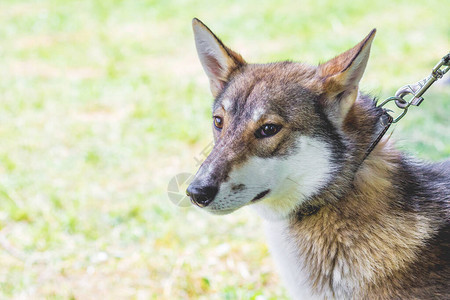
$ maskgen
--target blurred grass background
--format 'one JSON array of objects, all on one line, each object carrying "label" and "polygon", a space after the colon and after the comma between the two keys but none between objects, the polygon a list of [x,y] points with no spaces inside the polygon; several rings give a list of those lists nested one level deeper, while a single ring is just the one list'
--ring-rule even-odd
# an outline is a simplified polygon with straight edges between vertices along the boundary
[{"label": "blurred grass background", "polygon": [[[401,86],[425,78],[435,64],[450,48],[449,0],[407,1],[344,1],[322,0],[286,1],[195,1],[179,0],[113,1],[103,0],[75,1],[53,0],[20,1],[4,0],[0,5],[0,299],[282,299],[286,297],[265,245],[260,220],[249,211],[243,210],[229,216],[215,217],[191,208],[181,209],[169,202],[166,192],[168,181],[179,172],[196,172],[195,158],[211,141],[210,95],[207,79],[196,56],[190,22],[194,16],[205,22],[227,45],[241,53],[250,62],[265,62],[289,59],[315,63],[326,60],[356,44],[375,26],[378,30],[362,88],[381,99],[390,96]],[[450,155],[449,131],[450,91],[448,77],[446,82],[434,85],[419,108],[413,108],[393,133],[403,150],[425,159],[440,160]]]}]

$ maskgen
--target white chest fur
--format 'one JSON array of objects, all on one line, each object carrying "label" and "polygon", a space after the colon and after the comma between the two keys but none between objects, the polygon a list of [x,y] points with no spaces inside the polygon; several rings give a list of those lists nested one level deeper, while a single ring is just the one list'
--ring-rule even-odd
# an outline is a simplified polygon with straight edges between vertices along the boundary
[{"label": "white chest fur", "polygon": [[[265,221],[264,226],[267,237],[270,252],[275,262],[284,283],[291,297],[296,300],[325,299],[349,299],[354,297],[357,292],[357,287],[359,284],[358,277],[349,273],[349,265],[347,261],[343,259],[335,259],[337,262],[335,267],[327,266],[328,272],[333,272],[332,291],[328,285],[319,287],[320,293],[318,294],[313,292],[310,279],[311,272],[324,270],[308,270],[306,267],[305,258],[302,254],[300,248],[301,241],[296,240],[289,231],[289,223],[284,219],[279,221]],[[315,257],[320,260],[325,258]]]},{"label": "white chest fur", "polygon": [[288,227],[288,222],[284,220],[279,221],[265,221],[264,226],[268,242],[270,252],[275,262],[282,279],[292,299],[303,299],[307,300],[312,299],[319,299],[319,297],[313,294],[308,283],[308,275],[303,262],[302,258],[299,254],[298,248],[295,241],[289,236]]}]

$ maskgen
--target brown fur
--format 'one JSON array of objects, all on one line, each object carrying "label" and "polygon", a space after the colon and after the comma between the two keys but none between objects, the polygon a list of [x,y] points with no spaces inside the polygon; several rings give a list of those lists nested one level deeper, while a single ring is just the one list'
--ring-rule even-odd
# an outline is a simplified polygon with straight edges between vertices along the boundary
[{"label": "brown fur", "polygon": [[[214,97],[213,115],[223,117],[224,125],[222,130],[214,130],[215,147],[202,166],[208,166],[209,177],[204,176],[201,181],[211,185],[227,182],[231,169],[238,169],[251,157],[288,157],[300,135],[327,140],[332,148],[333,175],[325,187],[295,208],[289,216],[289,235],[296,243],[299,257],[304,259],[310,283],[316,293],[328,298],[347,299],[421,299],[433,297],[440,299],[449,298],[450,281],[449,258],[450,245],[449,218],[449,165],[432,166],[412,161],[393,148],[390,141],[385,137],[364,161],[366,151],[376,135],[378,121],[383,112],[370,98],[359,93],[358,84],[366,66],[375,30],[353,48],[317,67],[299,63],[287,62],[268,64],[246,64],[242,57],[228,48],[199,21],[194,20],[194,27],[199,26],[213,35],[222,55],[228,56],[225,60],[207,56],[211,53],[200,48],[199,55],[210,80]],[[257,139],[254,132],[263,125],[272,123],[282,125],[282,131],[267,139]],[[246,189],[246,184],[236,184],[230,188],[234,195]],[[265,113],[258,119],[251,118],[259,108]],[[219,61],[227,61],[226,65],[221,65]],[[262,196],[270,192],[259,191]],[[226,108],[225,102],[233,103]]]},{"label": "brown fur", "polygon": [[[281,117],[276,109],[282,106],[285,100],[284,96],[286,92],[292,89],[291,93],[297,93],[297,86],[308,86],[317,88],[316,69],[307,65],[288,63],[284,64],[245,65],[234,72],[231,80],[239,82],[239,85],[229,85],[226,91],[221,94],[221,99],[235,99],[234,107],[247,107],[252,109],[248,113],[261,106],[265,107],[268,111],[257,123],[250,118],[243,127],[242,120],[239,126],[232,110],[226,112],[221,102],[216,102],[213,109],[213,116],[219,116],[223,118],[224,124],[222,131],[213,130],[214,138],[217,142],[217,146],[228,150],[218,155],[211,154],[204,164],[210,164],[214,160],[220,160],[216,168],[228,171],[231,165],[235,168],[239,167],[251,155],[267,157],[276,152],[282,155],[288,153],[294,142],[291,132],[292,128],[301,128],[305,134],[312,134],[314,126],[314,106],[306,106],[299,110],[295,119]],[[258,127],[267,123],[275,123],[283,126],[283,131],[278,134],[271,139],[262,141],[254,138],[254,133]],[[286,87],[285,82],[291,82],[291,87]],[[319,97],[319,89],[315,97]]]},{"label": "brown fur", "polygon": [[[432,227],[428,218],[412,212],[408,213],[396,207],[394,201],[389,201],[396,196],[391,193],[395,189],[392,182],[387,180],[397,167],[398,154],[393,150],[386,151],[390,146],[385,144],[379,146],[375,153],[358,172],[355,178],[353,191],[335,205],[326,205],[316,214],[306,217],[300,222],[296,219],[292,220],[291,233],[298,242],[299,252],[307,258],[309,275],[314,287],[319,294],[326,287],[333,291],[340,290],[335,285],[334,276],[350,277],[361,285],[354,289],[358,292],[351,297],[357,299],[389,298],[395,295],[400,298],[410,296],[402,274],[408,271],[408,264],[417,261],[420,250],[433,233]],[[400,285],[406,290],[403,294],[395,291]],[[334,297],[343,295],[332,294]]]}]

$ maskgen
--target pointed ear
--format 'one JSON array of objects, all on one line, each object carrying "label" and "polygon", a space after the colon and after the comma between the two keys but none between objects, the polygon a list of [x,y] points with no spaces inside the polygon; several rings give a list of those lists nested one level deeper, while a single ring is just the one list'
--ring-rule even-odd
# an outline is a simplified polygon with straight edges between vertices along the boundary
[{"label": "pointed ear", "polygon": [[332,59],[320,65],[318,74],[322,79],[327,93],[335,95],[358,87],[359,82],[362,77],[366,67],[370,52],[371,45],[377,29],[373,29],[364,40],[352,48]]},{"label": "pointed ear", "polygon": [[229,76],[233,71],[246,64],[241,55],[226,47],[214,34],[210,29],[199,20],[194,18],[192,22],[196,47],[199,58],[204,69],[209,79],[211,91],[214,97],[217,97],[229,79]]},{"label": "pointed ear", "polygon": [[352,48],[325,63],[318,66],[318,74],[323,84],[323,88],[325,92],[325,105],[334,122],[338,125],[342,124],[348,112],[353,105],[358,95],[358,86],[366,67],[370,52],[371,45],[377,29],[373,29],[364,40]]}]

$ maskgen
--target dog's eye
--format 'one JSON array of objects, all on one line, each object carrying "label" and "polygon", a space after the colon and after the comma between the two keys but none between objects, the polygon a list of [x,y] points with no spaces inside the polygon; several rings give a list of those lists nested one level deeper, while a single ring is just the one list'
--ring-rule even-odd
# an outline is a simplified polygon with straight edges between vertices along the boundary
[{"label": "dog's eye", "polygon": [[272,136],[279,132],[282,126],[281,125],[269,124],[264,124],[255,132],[255,136],[258,138],[264,138]]},{"label": "dog's eye", "polygon": [[213,117],[214,121],[214,125],[216,129],[221,130],[223,127],[223,120],[222,118],[218,116],[215,116]]}]

